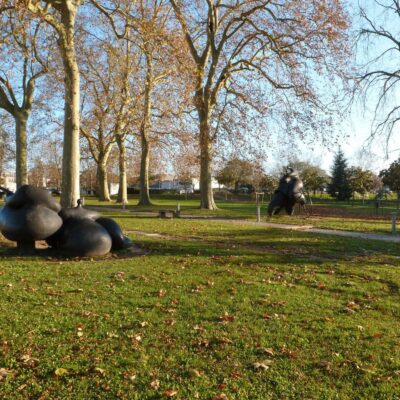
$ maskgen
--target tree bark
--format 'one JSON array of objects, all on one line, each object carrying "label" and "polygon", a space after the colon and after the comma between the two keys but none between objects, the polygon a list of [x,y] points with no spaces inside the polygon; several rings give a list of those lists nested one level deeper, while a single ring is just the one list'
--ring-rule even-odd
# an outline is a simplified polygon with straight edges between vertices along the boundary
[{"label": "tree bark", "polygon": [[148,135],[146,129],[141,129],[141,157],[140,180],[140,192],[139,201],[138,205],[150,205],[151,201],[149,191],[149,164],[150,148]]},{"label": "tree bark", "polygon": [[119,150],[119,188],[118,193],[117,202],[120,202],[124,204],[128,204],[127,186],[126,163],[126,151],[125,138],[120,135],[116,135],[116,139]]},{"label": "tree bark", "polygon": [[212,187],[212,141],[210,137],[210,130],[209,119],[206,111],[202,107],[198,107],[199,120],[200,124],[200,209],[215,210],[217,209],[214,199]]},{"label": "tree bark", "polygon": [[62,14],[62,21],[65,28],[65,36],[60,38],[62,55],[65,73],[65,106],[63,156],[61,205],[64,207],[75,207],[80,196],[80,152],[79,143],[80,121],[79,109],[80,103],[80,78],[74,43],[74,29],[76,9],[66,8]]},{"label": "tree bark", "polygon": [[27,123],[29,116],[29,112],[25,111],[26,112],[22,112],[14,114],[16,129],[16,180],[17,188],[23,185],[28,184],[27,163]]},{"label": "tree bark", "polygon": [[152,60],[149,50],[146,53],[147,72],[146,77],[144,113],[141,129],[141,158],[140,181],[140,186],[139,205],[150,205],[151,201],[149,191],[149,165],[150,149],[149,134],[151,123],[151,101],[153,85],[153,69]]},{"label": "tree bark", "polygon": [[98,197],[100,201],[111,201],[108,185],[107,168],[107,161],[104,156],[102,158],[100,155],[100,159],[97,165],[97,173],[98,193]]}]

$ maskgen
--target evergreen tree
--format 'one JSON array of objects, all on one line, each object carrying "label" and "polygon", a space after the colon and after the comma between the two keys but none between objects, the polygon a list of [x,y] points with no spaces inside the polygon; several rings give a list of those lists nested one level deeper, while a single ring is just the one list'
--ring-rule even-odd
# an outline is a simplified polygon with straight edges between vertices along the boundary
[{"label": "evergreen tree", "polygon": [[328,186],[328,193],[333,197],[340,201],[347,200],[351,198],[352,192],[350,184],[349,173],[349,169],[347,165],[347,160],[345,159],[343,151],[340,148],[335,156],[333,165],[331,171],[331,182]]}]

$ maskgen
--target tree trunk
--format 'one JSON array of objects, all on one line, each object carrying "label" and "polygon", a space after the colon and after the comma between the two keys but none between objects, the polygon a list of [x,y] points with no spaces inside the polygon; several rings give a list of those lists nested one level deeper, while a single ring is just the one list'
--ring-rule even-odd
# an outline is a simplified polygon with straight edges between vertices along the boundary
[{"label": "tree trunk", "polygon": [[28,184],[27,165],[27,121],[29,116],[29,112],[23,112],[15,114],[16,134],[16,180],[17,188],[25,184]]},{"label": "tree trunk", "polygon": [[100,158],[98,165],[97,163],[97,175],[98,193],[98,197],[100,201],[111,201],[109,191],[108,185],[107,170],[107,164],[106,166],[107,160],[103,157]]},{"label": "tree trunk", "polygon": [[119,186],[117,202],[120,202],[124,204],[128,204],[127,186],[126,163],[126,151],[125,140],[121,135],[117,135],[117,143],[119,150]]},{"label": "tree trunk", "polygon": [[140,188],[139,205],[150,205],[151,203],[149,191],[149,163],[150,151],[149,134],[151,123],[151,105],[153,85],[153,69],[151,53],[149,49],[146,49],[145,56],[146,54],[147,71],[145,89],[145,98],[143,122],[141,129],[141,158],[140,181]]},{"label": "tree trunk", "polygon": [[212,187],[212,143],[210,137],[209,119],[206,112],[202,109],[198,110],[200,125],[200,209],[214,210],[217,209],[214,199]]},{"label": "tree trunk", "polygon": [[149,141],[146,129],[141,129],[141,157],[140,180],[140,188],[139,205],[150,205],[151,201],[149,191],[149,164],[150,148]]},{"label": "tree trunk", "polygon": [[74,43],[74,29],[76,8],[62,11],[62,21],[65,28],[65,35],[60,40],[61,49],[65,73],[65,95],[63,156],[62,169],[62,184],[61,205],[64,207],[75,207],[80,196],[80,153],[79,142],[80,120],[79,110],[80,104],[80,78]]}]

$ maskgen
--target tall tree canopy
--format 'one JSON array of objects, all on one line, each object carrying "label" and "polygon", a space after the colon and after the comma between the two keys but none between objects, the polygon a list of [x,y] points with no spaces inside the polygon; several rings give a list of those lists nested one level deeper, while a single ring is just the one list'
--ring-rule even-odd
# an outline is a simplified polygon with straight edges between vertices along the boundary
[{"label": "tall tree canopy", "polygon": [[[314,71],[320,74],[328,71],[331,78],[341,70],[339,64],[346,57],[348,20],[341,1],[315,0],[275,2],[270,0],[231,1],[211,0],[184,1],[170,0],[172,6],[185,38],[194,63],[193,77],[195,81],[195,88],[193,98],[198,120],[198,134],[201,168],[200,184],[202,208],[211,209],[215,208],[211,186],[213,148],[220,128],[221,117],[226,108],[234,107],[241,103],[250,107],[251,113],[266,114],[272,103],[261,101],[266,92],[286,91],[286,97],[317,106],[321,105],[316,86],[312,85]],[[295,108],[288,102],[286,112],[288,116]]]}]

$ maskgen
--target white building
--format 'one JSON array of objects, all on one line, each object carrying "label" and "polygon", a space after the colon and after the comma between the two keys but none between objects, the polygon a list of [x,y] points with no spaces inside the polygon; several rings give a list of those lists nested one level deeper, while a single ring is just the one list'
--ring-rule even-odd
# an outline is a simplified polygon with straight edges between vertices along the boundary
[{"label": "white building", "polygon": [[2,186],[13,192],[15,192],[17,188],[16,182],[16,178],[15,173],[9,172],[10,171],[5,171],[2,176],[1,179],[3,182]]}]

